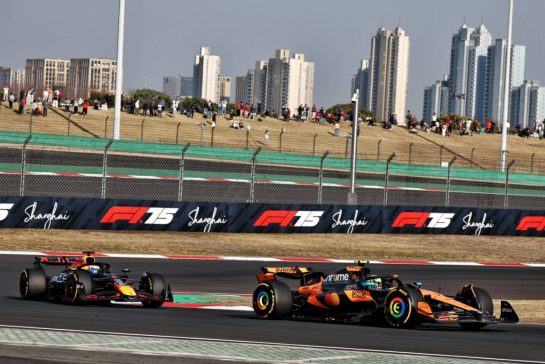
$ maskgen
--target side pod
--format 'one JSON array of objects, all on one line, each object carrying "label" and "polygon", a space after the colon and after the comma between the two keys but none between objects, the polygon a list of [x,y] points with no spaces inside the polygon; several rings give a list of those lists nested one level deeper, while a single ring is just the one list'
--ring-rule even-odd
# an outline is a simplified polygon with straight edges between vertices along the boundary
[{"label": "side pod", "polygon": [[500,322],[505,323],[515,323],[519,322],[519,319],[517,314],[508,301],[501,301],[501,309]]}]

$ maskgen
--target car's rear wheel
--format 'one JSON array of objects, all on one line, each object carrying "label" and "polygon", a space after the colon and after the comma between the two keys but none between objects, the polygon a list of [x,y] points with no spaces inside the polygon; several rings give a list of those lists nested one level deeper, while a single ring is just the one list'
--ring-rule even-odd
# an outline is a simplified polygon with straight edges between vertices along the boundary
[{"label": "car's rear wheel", "polygon": [[259,284],[254,291],[252,301],[254,310],[258,317],[270,319],[282,319],[288,316],[291,311],[293,303],[293,294],[290,288],[283,282],[271,281],[269,282],[264,282]]},{"label": "car's rear wheel", "polygon": [[84,270],[78,270],[72,274],[67,278],[66,285],[66,291],[65,295],[68,302],[76,304],[81,304],[85,303],[86,299],[85,298],[87,294],[91,294],[93,291],[93,283],[92,278],[90,273]]},{"label": "car's rear wheel", "polygon": [[386,297],[384,303],[384,317],[385,321],[389,326],[397,328],[411,328],[419,323],[416,305],[419,299],[422,299],[420,292],[410,287],[399,287],[392,290]]},{"label": "car's rear wheel", "polygon": [[[466,304],[479,310],[484,313],[487,313],[493,316],[494,310],[493,302],[491,297],[486,290],[472,285],[469,285],[462,288],[458,295],[464,300]],[[484,328],[487,324],[485,323],[460,323],[460,326],[466,329],[474,330]]]},{"label": "car's rear wheel", "polygon": [[36,268],[32,269],[26,269],[21,273],[20,280],[20,286],[19,286],[21,298],[24,299],[43,299],[47,292],[47,277],[43,268]]},{"label": "car's rear wheel", "polygon": [[164,279],[162,275],[154,273],[145,273],[142,277],[140,283],[140,289],[146,293],[152,296],[152,298],[142,301],[143,306],[147,308],[157,308],[163,305],[166,295],[166,284]]}]

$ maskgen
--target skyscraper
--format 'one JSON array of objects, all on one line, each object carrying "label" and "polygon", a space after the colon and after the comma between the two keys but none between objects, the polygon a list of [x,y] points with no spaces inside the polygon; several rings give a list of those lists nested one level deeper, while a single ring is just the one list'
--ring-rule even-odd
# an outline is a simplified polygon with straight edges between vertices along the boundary
[{"label": "skyscraper", "polygon": [[523,128],[535,128],[538,123],[543,123],[545,120],[545,87],[541,86],[539,81],[525,81],[521,86],[513,88],[511,99],[511,116],[510,118],[512,126],[519,124]]},{"label": "skyscraper", "polygon": [[358,88],[360,95],[360,100],[359,98],[360,103],[363,107],[367,107],[368,103],[369,70],[369,59],[361,59],[360,67],[355,75],[353,75],[351,88],[351,92],[350,97]]},{"label": "skyscraper", "polygon": [[219,76],[218,81],[218,100],[227,100],[229,103],[231,96],[231,77],[227,76]]},{"label": "skyscraper", "polygon": [[448,115],[449,96],[448,81],[448,75],[442,80],[438,80],[432,85],[426,88],[424,92],[423,119],[427,122],[431,122],[434,112],[438,117],[441,115]]},{"label": "skyscraper", "polygon": [[180,98],[181,84],[181,77],[182,76],[179,75],[175,76],[167,76],[163,77],[163,87],[162,89],[163,93],[167,94],[171,99],[176,100],[179,96]]},{"label": "skyscraper", "polygon": [[486,119],[491,117],[497,122],[498,126],[503,124],[504,118],[505,72],[507,53],[511,58],[511,64],[508,83],[509,93],[514,88],[522,85],[524,81],[525,51],[525,46],[517,45],[512,45],[510,52],[507,52],[507,41],[504,39],[497,39],[494,45],[488,48],[488,52],[486,78],[486,85],[484,101],[484,115]]},{"label": "skyscraper", "polygon": [[377,120],[382,121],[387,120],[389,112],[398,115],[398,122],[403,123],[405,112],[408,75],[410,39],[402,28],[398,27],[393,31],[381,27],[371,41],[371,53],[369,71],[368,99],[366,108],[372,111],[376,116]]},{"label": "skyscraper", "polygon": [[0,67],[0,87],[7,85],[12,93],[17,97],[18,97],[20,91],[25,89],[25,69],[23,68],[4,67]]},{"label": "skyscraper", "polygon": [[492,44],[492,35],[482,23],[477,29],[471,28],[464,23],[457,33],[452,38],[450,72],[449,77],[449,89],[450,93],[449,102],[449,112],[482,120],[484,117],[484,100],[487,60],[488,47]]},{"label": "skyscraper", "polygon": [[193,97],[200,98],[214,102],[219,102],[218,84],[219,80],[221,61],[220,57],[215,55],[210,55],[210,47],[201,47],[200,54],[195,56],[195,61],[193,73]]},{"label": "skyscraper", "polygon": [[180,97],[184,98],[187,97],[193,97],[193,77],[186,77],[182,76],[180,82]]}]

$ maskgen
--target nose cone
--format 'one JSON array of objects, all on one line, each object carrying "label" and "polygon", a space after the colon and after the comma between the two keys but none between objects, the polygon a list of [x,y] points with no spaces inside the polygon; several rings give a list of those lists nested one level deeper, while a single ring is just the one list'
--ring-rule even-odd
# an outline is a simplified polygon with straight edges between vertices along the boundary
[{"label": "nose cone", "polygon": [[136,293],[132,287],[128,286],[119,286],[118,289],[119,291],[122,295],[131,297],[136,296]]}]

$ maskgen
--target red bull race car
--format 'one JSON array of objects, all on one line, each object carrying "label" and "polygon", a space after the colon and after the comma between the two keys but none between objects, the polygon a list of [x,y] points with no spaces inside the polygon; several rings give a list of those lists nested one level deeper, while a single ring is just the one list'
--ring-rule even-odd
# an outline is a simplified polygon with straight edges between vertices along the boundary
[{"label": "red bull race car", "polygon": [[[483,289],[470,284],[464,285],[456,295],[449,296],[423,288],[420,282],[408,284],[401,281],[397,275],[376,276],[371,274],[366,261],[355,261],[355,266],[349,266],[328,274],[314,271],[309,267],[262,267],[262,273],[257,274],[258,284],[253,294],[253,308],[258,317],[266,319],[305,318],[321,318],[329,321],[360,322],[368,321],[381,323],[398,328],[410,328],[423,323],[457,324],[467,329],[480,329],[490,324],[518,322],[518,316],[508,301],[501,301],[501,315],[499,319],[494,316],[494,307],[490,295]],[[292,289],[284,282],[276,278],[298,279],[300,283],[296,289]]]},{"label": "red bull race car", "polygon": [[[139,281],[128,277],[129,269],[124,269],[118,274],[110,272],[110,267],[108,263],[98,262],[91,252],[84,252],[82,257],[71,260],[65,257],[50,258],[46,257],[35,257],[34,268],[25,269],[21,274],[19,287],[21,298],[27,300],[47,300],[55,302],[62,302],[75,304],[96,303],[129,304],[140,304],[145,307],[154,308],[162,306],[165,301],[172,301],[172,294],[164,279],[160,274],[144,272]],[[59,273],[48,277],[42,265],[64,266],[64,269]]]}]

